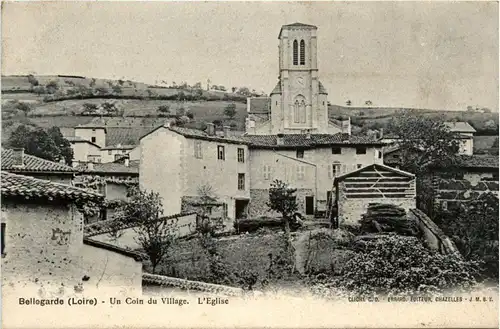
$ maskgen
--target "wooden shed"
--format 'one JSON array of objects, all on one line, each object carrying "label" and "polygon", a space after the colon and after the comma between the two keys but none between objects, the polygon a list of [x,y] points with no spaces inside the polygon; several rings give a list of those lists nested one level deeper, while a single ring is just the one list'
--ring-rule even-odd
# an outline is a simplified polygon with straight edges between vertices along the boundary
[{"label": "wooden shed", "polygon": [[333,184],[336,195],[337,221],[335,226],[350,225],[358,225],[362,215],[366,212],[367,208],[370,203],[387,203],[396,205],[408,210],[416,207],[416,194],[415,177],[413,174],[381,164],[372,164],[340,176],[336,177]]}]

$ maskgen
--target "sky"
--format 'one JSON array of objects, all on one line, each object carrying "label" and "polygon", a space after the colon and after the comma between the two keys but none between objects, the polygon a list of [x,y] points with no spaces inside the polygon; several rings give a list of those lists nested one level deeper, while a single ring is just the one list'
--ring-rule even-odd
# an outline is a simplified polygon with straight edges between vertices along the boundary
[{"label": "sky", "polygon": [[121,78],[149,83],[161,80],[194,83],[198,81],[231,87],[242,86],[269,93],[276,84],[278,76],[278,33],[282,25],[297,22],[316,25],[318,29],[318,63],[320,80],[329,92],[329,102],[343,105],[349,98],[354,106],[362,106],[368,99],[376,106],[430,108],[446,110],[465,110],[468,105],[489,108],[498,112],[498,41],[498,2],[234,2],[100,2],[60,2],[30,2],[2,3],[2,74],[71,74],[99,78]]}]

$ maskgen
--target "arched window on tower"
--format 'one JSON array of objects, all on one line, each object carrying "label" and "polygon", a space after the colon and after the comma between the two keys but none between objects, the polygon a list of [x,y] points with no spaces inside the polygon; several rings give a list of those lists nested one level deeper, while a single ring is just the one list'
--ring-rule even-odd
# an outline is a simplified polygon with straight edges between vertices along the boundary
[{"label": "arched window on tower", "polygon": [[297,99],[294,103],[294,121],[295,123],[299,123],[300,121],[300,115],[299,106],[299,102]]},{"label": "arched window on tower", "polygon": [[300,45],[300,65],[305,65],[305,44],[304,40],[301,40]]},{"label": "arched window on tower", "polygon": [[293,45],[293,65],[298,65],[298,44],[297,40],[294,40]]},{"label": "arched window on tower", "polygon": [[300,103],[299,107],[300,117],[300,122],[302,123],[306,123],[306,107],[305,100],[302,100]]},{"label": "arched window on tower", "polygon": [[300,95],[297,95],[294,102],[293,109],[293,119],[294,123],[306,123],[306,107],[305,100],[304,96]]}]

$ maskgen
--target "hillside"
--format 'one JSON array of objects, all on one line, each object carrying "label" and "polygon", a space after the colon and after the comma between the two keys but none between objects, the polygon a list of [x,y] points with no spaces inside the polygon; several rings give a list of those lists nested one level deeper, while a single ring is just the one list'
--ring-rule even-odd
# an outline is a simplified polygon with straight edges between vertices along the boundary
[{"label": "hillside", "polygon": [[[241,94],[207,91],[186,86],[179,88],[151,86],[140,82],[57,75],[59,76],[2,76],[2,141],[6,140],[17,126],[22,123],[46,128],[54,126],[64,128],[65,134],[71,134],[71,128],[81,124],[89,123],[103,113],[90,114],[85,110],[90,107],[101,108],[105,105],[112,106],[117,112],[103,118],[115,137],[109,140],[115,142],[121,139],[125,141],[136,140],[141,134],[166,121],[165,114],[158,111],[159,106],[168,107],[170,114],[176,114],[181,108],[193,117],[187,125],[194,128],[204,128],[205,123],[217,120],[237,131],[243,131],[246,114],[246,96]],[[389,121],[400,112],[409,109],[395,108],[355,107],[329,105],[329,114],[330,118],[350,117],[353,125],[353,133],[362,133],[372,129],[386,128]],[[486,147],[492,143],[498,135],[498,114],[461,111],[440,111],[428,109],[417,109],[421,115],[437,118],[441,117],[448,121],[467,121],[478,130],[478,135],[487,135],[479,145]],[[236,104],[236,115],[230,120],[224,116],[224,108],[231,103]],[[137,133],[127,133],[127,130],[135,130]],[[51,85],[56,87],[49,91]],[[35,79],[37,85],[32,84]]]}]

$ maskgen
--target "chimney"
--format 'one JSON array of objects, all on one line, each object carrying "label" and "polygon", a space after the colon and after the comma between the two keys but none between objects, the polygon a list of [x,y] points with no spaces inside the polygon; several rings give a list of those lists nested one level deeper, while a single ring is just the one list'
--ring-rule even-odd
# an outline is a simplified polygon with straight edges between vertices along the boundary
[{"label": "chimney", "polygon": [[124,165],[127,167],[129,167],[129,159],[130,161],[128,153],[124,158]]},{"label": "chimney", "polygon": [[343,135],[344,134],[351,135],[351,121],[350,117],[346,120],[342,120],[341,125]]},{"label": "chimney", "polygon": [[215,135],[215,125],[212,123],[207,123],[207,128],[206,130],[207,134],[212,136]]},{"label": "chimney", "polygon": [[231,130],[230,126],[223,126],[223,135],[224,137],[228,137],[229,135],[229,131]]},{"label": "chimney", "polygon": [[88,161],[90,162],[87,162],[87,170],[91,171],[94,170],[94,163],[92,161]]},{"label": "chimney", "polygon": [[280,133],[278,134],[277,135],[277,145],[283,145],[284,143],[284,134]]},{"label": "chimney", "polygon": [[379,139],[382,139],[384,135],[384,130],[385,129],[381,128],[379,130]]},{"label": "chimney", "polygon": [[14,148],[13,150],[12,148],[13,154],[13,165],[16,166],[24,166],[24,148]]},{"label": "chimney", "polygon": [[307,130],[306,131],[306,139],[311,139],[311,133],[309,129]]}]

